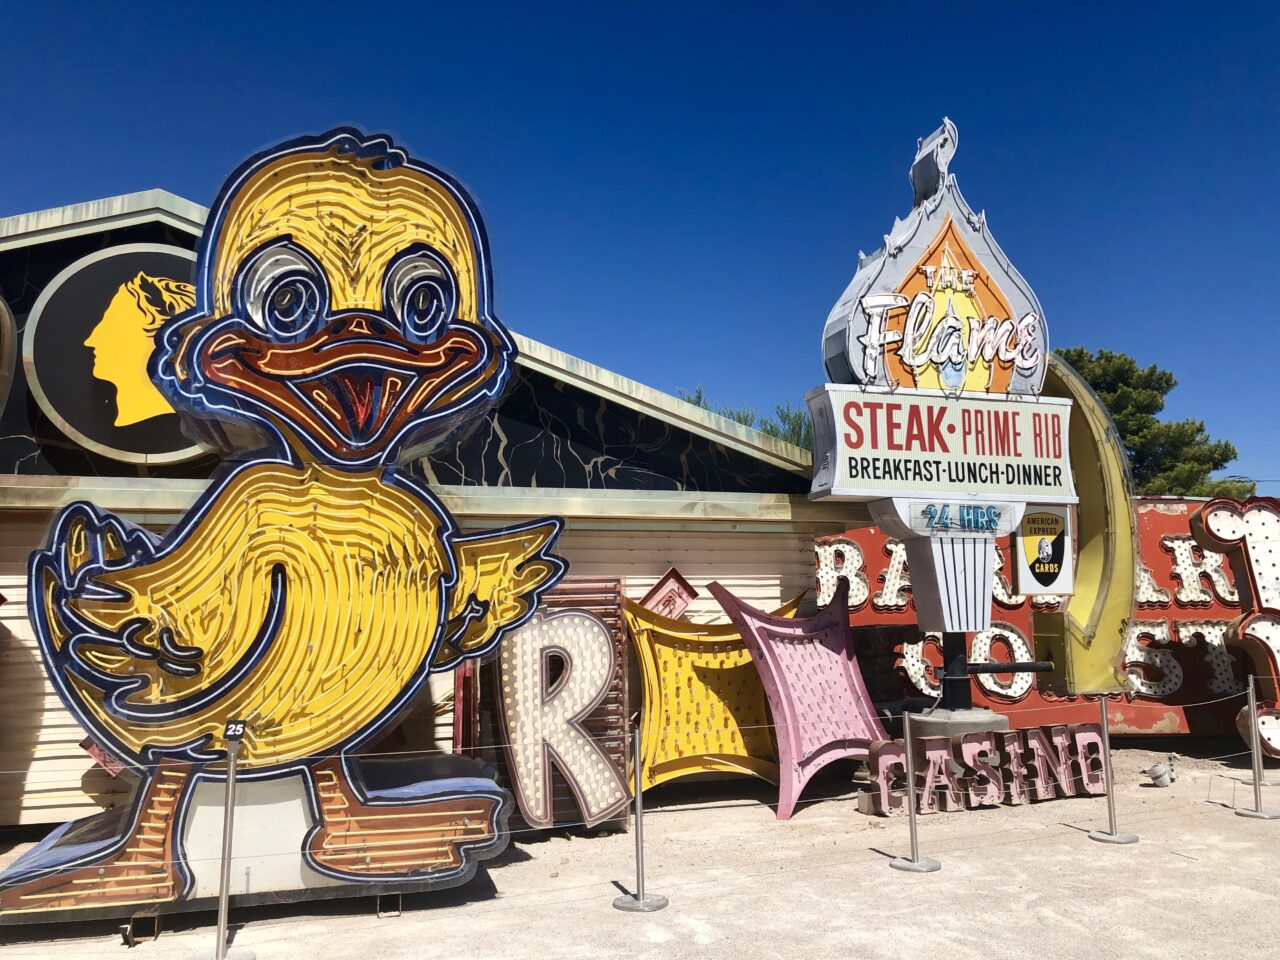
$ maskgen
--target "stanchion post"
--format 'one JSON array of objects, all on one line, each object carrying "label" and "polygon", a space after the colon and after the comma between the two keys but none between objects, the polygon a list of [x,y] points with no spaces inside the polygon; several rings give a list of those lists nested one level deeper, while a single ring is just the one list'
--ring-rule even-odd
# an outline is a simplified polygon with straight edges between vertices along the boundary
[{"label": "stanchion post", "polygon": [[906,757],[907,801],[911,854],[909,858],[897,857],[890,861],[891,868],[906,872],[921,873],[935,872],[941,869],[940,861],[932,858],[919,856],[917,827],[916,778],[913,741],[911,731],[910,713],[903,709],[903,722]]},{"label": "stanchion post", "polygon": [[1250,675],[1248,679],[1248,708],[1254,801],[1254,810],[1238,809],[1234,812],[1239,816],[1255,819],[1265,819],[1270,820],[1280,818],[1280,813],[1263,811],[1262,802],[1263,769],[1258,722],[1254,676]]},{"label": "stanchion post", "polygon": [[636,724],[633,735],[634,824],[636,876],[634,895],[621,894],[613,902],[614,908],[628,912],[653,912],[665,908],[669,902],[667,897],[660,895],[646,895],[645,885],[643,827],[642,766],[642,734],[640,724]]},{"label": "stanchion post", "polygon": [[1101,733],[1103,744],[1102,756],[1106,789],[1109,831],[1094,830],[1088,834],[1089,838],[1096,841],[1112,844],[1133,844],[1138,842],[1139,838],[1135,833],[1118,833],[1114,797],[1114,782],[1109,735],[1108,716],[1108,694],[1103,694],[1100,700]]},{"label": "stanchion post", "polygon": [[240,740],[231,740],[227,746],[228,767],[225,798],[221,869],[220,873],[216,960],[225,960],[226,954],[229,911],[229,889],[232,858],[236,779]]},{"label": "stanchion post", "polygon": [[200,954],[200,960],[210,956],[215,960],[255,960],[256,955],[252,951],[239,947],[228,949],[229,893],[232,859],[236,785],[238,757],[246,725],[241,721],[229,721],[225,727],[225,734],[227,758],[226,787],[224,806],[224,816],[218,904],[217,939],[214,954]]}]

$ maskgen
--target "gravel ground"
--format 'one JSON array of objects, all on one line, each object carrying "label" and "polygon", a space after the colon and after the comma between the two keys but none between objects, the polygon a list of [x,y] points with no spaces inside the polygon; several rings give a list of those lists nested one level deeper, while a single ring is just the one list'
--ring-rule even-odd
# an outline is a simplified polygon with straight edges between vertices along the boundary
[{"label": "gravel ground", "polygon": [[[464,890],[406,898],[402,916],[378,919],[370,898],[234,910],[235,943],[265,960],[534,957],[801,958],[1023,957],[1162,958],[1278,955],[1280,888],[1276,878],[1280,824],[1230,815],[1253,801],[1246,756],[1218,762],[1207,758],[1240,750],[1239,740],[1168,741],[1195,756],[1178,758],[1179,780],[1166,790],[1146,786],[1138,772],[1169,749],[1155,742],[1119,741],[1115,751],[1119,828],[1141,834],[1139,845],[1114,847],[1091,842],[1086,831],[1106,825],[1105,799],[1083,798],[921,818],[920,851],[944,864],[936,875],[911,875],[888,869],[888,858],[908,851],[906,822],[860,815],[844,769],[829,772],[806,792],[814,797],[786,824],[773,819],[769,787],[747,781],[663,787],[647,795],[648,891],[669,896],[670,908],[655,914],[623,914],[610,907],[619,885],[631,887],[634,841],[630,834],[521,837],[503,859]],[[212,949],[214,917],[199,913],[167,917],[162,937],[127,950],[110,922],[5,928],[0,958],[135,956],[139,960],[193,957]],[[28,845],[0,835],[1,862],[9,861]],[[1280,811],[1280,787],[1264,791],[1264,803]]]}]

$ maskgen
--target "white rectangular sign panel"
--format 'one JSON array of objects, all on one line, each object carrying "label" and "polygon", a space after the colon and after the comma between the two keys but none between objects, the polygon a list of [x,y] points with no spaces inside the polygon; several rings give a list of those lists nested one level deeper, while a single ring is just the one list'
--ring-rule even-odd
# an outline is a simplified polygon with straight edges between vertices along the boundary
[{"label": "white rectangular sign panel", "polygon": [[814,477],[810,496],[864,501],[917,494],[986,499],[1021,500],[1047,504],[1076,503],[1068,450],[1070,400],[1044,397],[950,395],[937,390],[896,390],[828,384],[807,395],[814,429]]},{"label": "white rectangular sign panel", "polygon": [[1016,589],[1021,593],[1033,595],[1070,595],[1074,593],[1074,546],[1071,523],[1071,509],[1064,506],[1028,506],[1013,540],[1011,553],[1013,558]]}]

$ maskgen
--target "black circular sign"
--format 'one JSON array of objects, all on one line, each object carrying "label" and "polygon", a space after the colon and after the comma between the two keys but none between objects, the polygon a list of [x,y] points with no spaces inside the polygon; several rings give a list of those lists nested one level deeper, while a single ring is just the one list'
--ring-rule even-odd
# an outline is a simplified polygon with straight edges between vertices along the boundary
[{"label": "black circular sign", "polygon": [[194,254],[181,248],[158,244],[130,244],[107,248],[80,259],[61,271],[40,294],[26,322],[23,343],[23,359],[31,393],[57,427],[85,448],[125,462],[163,464],[191,460],[207,451],[182,434],[178,415],[148,376],[147,364],[156,346],[156,332],[165,320],[193,306]]}]

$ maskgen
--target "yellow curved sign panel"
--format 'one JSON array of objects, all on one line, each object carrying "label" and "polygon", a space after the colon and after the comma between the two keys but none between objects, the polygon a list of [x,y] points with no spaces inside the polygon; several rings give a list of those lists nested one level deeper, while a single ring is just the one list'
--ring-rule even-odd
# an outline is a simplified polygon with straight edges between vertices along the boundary
[{"label": "yellow curved sign panel", "polygon": [[[641,719],[642,751],[641,783],[643,790],[684,776],[713,771],[756,776],[778,783],[777,749],[764,689],[750,654],[736,627],[731,624],[706,625],[665,618],[627,599],[624,611],[643,676],[644,696]],[[799,596],[778,611],[779,615],[792,616],[799,605]]]},{"label": "yellow curved sign panel", "polygon": [[1065,613],[1035,614],[1037,656],[1047,652],[1056,664],[1052,675],[1040,675],[1039,686],[1061,693],[1121,692],[1129,689],[1121,666],[1126,624],[1134,608],[1135,585],[1134,572],[1138,557],[1127,455],[1106,409],[1080,375],[1054,355],[1050,355],[1045,384],[1045,393],[1072,399],[1075,410],[1069,433],[1070,457],[1078,498],[1074,594],[1065,600]]}]

